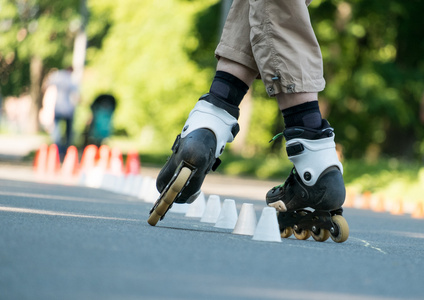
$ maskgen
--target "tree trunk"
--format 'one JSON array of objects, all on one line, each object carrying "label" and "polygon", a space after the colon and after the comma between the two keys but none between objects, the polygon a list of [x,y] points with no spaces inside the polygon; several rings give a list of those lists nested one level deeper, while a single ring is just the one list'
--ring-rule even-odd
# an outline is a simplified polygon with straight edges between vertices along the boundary
[{"label": "tree trunk", "polygon": [[37,56],[31,57],[30,68],[30,82],[31,80],[30,86],[31,106],[29,118],[29,122],[30,126],[29,125],[28,133],[37,133],[39,130],[39,124],[38,115],[41,108],[42,102],[42,88],[43,66],[43,62],[41,58]]},{"label": "tree trunk", "polygon": [[72,76],[75,83],[80,85],[83,77],[84,68],[85,64],[86,53],[87,43],[86,26],[88,21],[88,13],[86,0],[80,0],[80,13],[82,18],[82,22],[74,41],[73,60],[72,64],[73,70]]}]

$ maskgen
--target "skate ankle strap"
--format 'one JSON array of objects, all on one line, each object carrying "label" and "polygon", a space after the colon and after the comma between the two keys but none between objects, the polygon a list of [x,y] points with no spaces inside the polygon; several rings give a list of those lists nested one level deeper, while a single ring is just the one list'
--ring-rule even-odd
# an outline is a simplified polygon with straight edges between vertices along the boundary
[{"label": "skate ankle strap", "polygon": [[217,158],[211,169],[213,170],[211,171],[214,171],[218,168],[221,163],[221,162],[220,158]]},{"label": "skate ankle strap", "polygon": [[298,143],[300,144],[294,144],[286,147],[286,151],[288,156],[290,157],[291,156],[297,155],[303,152],[305,149],[303,145],[303,144]]}]

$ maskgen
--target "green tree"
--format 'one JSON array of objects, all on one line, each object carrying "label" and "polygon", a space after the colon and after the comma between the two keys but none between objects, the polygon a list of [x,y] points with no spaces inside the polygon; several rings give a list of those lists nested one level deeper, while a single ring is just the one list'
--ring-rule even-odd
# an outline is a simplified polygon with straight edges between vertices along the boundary
[{"label": "green tree", "polygon": [[348,1],[334,0],[312,1],[311,13],[313,22],[321,47],[324,59],[327,87],[322,94],[323,101],[328,103],[328,112],[330,120],[336,128],[337,140],[344,145],[348,157],[359,157],[366,153],[370,158],[377,157],[380,153],[411,158],[419,154],[418,146],[424,135],[423,127],[419,119],[419,107],[424,87],[424,43],[423,20],[419,15],[424,7],[424,1],[402,1],[394,0],[383,3],[377,0],[352,0]]},{"label": "green tree", "polygon": [[[343,145],[346,157],[361,157],[365,155],[371,160],[381,155],[400,156],[411,159],[424,154],[420,146],[424,137],[423,125],[420,121],[419,109],[424,89],[424,33],[421,29],[424,23],[419,16],[420,9],[424,8],[424,1],[390,1],[384,4],[377,0],[352,0],[348,1],[334,0],[314,0],[310,7],[311,19],[323,52],[325,77],[327,81],[327,87],[320,95],[321,107],[324,114],[336,128],[337,142]],[[253,155],[259,152],[279,151],[282,144],[273,144],[271,148],[267,143],[267,138],[282,130],[281,116],[276,110],[275,104],[270,102],[261,83],[257,81],[254,86],[254,114],[250,125],[245,154]],[[200,65],[208,65],[216,43],[210,40],[211,30],[208,26],[217,14],[216,6],[203,11],[196,24],[200,43],[193,56]]]},{"label": "green tree", "polygon": [[29,90],[33,103],[31,120],[34,128],[38,128],[37,114],[41,104],[41,86],[44,75],[51,68],[61,68],[71,65],[72,59],[73,39],[81,21],[79,14],[79,0],[48,1],[44,0],[0,0],[0,79],[1,87],[0,94],[4,96],[18,95]]},{"label": "green tree", "polygon": [[[169,148],[170,142],[180,130],[198,96],[207,91],[214,72],[216,61],[212,55],[219,36],[220,0],[197,1],[181,0],[146,1],[125,0],[121,1],[103,0],[88,0],[90,16],[87,31],[88,36],[87,65],[83,85],[85,110],[99,92],[114,93],[119,102],[114,121],[117,132],[142,140],[145,144],[154,143],[157,148]],[[343,145],[346,157],[361,157],[365,152],[369,158],[385,155],[398,155],[411,158],[424,154],[424,129],[419,117],[420,105],[424,88],[424,41],[423,20],[420,16],[424,3],[418,0],[382,2],[378,0],[314,0],[310,7],[311,19],[322,49],[327,87],[320,95],[323,113],[336,129],[336,141]],[[71,63],[74,37],[81,23],[79,12],[80,0],[49,1],[45,0],[0,0],[0,79],[2,96],[17,95],[29,88],[32,92],[36,112],[41,93],[40,87],[43,76],[52,67],[63,68]],[[254,110],[250,126],[241,130],[249,130],[245,155],[274,151],[267,142],[272,135],[282,129],[281,116],[273,100],[268,98],[261,82],[257,81],[253,88]],[[150,143],[148,132],[153,133]]]},{"label": "green tree", "polygon": [[[168,0],[158,1],[148,0],[140,2],[131,0],[115,1],[93,1],[88,2],[91,18],[87,29],[91,40],[92,20],[98,20],[100,16],[107,17],[110,28],[99,49],[89,49],[87,53],[88,63],[84,85],[84,94],[87,99],[93,99],[100,92],[114,93],[119,102],[114,123],[116,129],[133,137],[139,137],[141,129],[154,131],[154,140],[158,145],[165,144],[169,149],[171,140],[181,130],[181,126],[198,97],[207,90],[207,81],[210,76],[210,70],[199,68],[189,55],[199,46],[193,27],[197,13],[208,7],[217,1],[182,1]],[[145,132],[139,139],[145,143],[150,143]]]}]

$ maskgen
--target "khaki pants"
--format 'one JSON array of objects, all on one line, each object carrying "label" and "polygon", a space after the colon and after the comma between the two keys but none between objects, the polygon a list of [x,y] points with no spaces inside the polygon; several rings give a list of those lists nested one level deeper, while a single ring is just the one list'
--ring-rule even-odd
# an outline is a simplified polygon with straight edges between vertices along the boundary
[{"label": "khaki pants", "polygon": [[325,88],[325,81],[323,77],[323,71],[321,51],[312,27],[307,6],[312,1],[298,0],[234,0],[225,24],[221,38],[215,53],[218,58],[223,57],[241,64],[253,70],[258,71],[265,85],[269,97],[279,93],[319,92]]}]

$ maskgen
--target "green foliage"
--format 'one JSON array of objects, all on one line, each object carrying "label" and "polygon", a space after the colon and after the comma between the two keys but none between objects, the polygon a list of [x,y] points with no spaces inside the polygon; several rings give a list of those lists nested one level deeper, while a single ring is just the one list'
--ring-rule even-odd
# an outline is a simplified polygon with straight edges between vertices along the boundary
[{"label": "green foliage", "polygon": [[[193,30],[196,14],[216,1],[191,2],[166,0],[162,1],[136,1],[126,0],[117,2],[91,1],[90,8],[93,16],[104,15],[109,10],[108,22],[110,26],[99,51],[91,51],[88,60],[87,79],[84,85],[85,94],[88,99],[93,99],[97,93],[105,91],[115,94],[119,102],[114,123],[115,127],[133,137],[138,137],[148,143],[154,142],[157,147],[163,144],[169,145],[175,137],[198,98],[208,87],[209,72],[201,70],[187,55],[199,46]],[[145,139],[143,135],[147,131],[153,131],[154,139]],[[96,32],[89,23],[88,32]]]},{"label": "green foliage", "polygon": [[326,1],[312,1],[311,16],[321,47],[325,65],[324,69],[327,82],[327,87],[321,95],[323,101],[328,103],[328,118],[336,129],[337,140],[343,145],[348,157],[376,156],[381,152],[391,155],[410,157],[424,154],[418,150],[418,142],[424,138],[424,131],[419,119],[419,107],[424,89],[424,59],[422,55],[424,48],[424,31],[417,29],[423,26],[422,18],[417,15],[424,7],[423,1],[391,1],[382,5],[381,1],[375,0],[342,1],[338,0]]},{"label": "green foliage", "polygon": [[72,56],[72,48],[74,35],[80,21],[78,0],[48,1],[44,0],[21,1],[3,0],[0,4],[0,70],[1,92],[2,96],[17,95],[26,90],[30,84],[29,67],[31,58],[35,56],[42,59],[46,70],[53,67],[60,68],[70,65]]},{"label": "green foliage", "polygon": [[[275,100],[270,98],[266,95],[264,87],[261,81],[256,81],[253,86],[253,112],[248,134],[247,143],[247,149],[246,153],[251,157],[260,153],[271,151],[273,145],[269,142],[277,132],[275,132],[275,125],[280,120],[282,120],[282,115]],[[277,148],[278,152],[280,152],[281,148]]]},{"label": "green foliage", "polygon": [[395,199],[402,198],[409,202],[423,201],[424,183],[424,168],[418,164],[402,161],[394,158],[388,159],[380,159],[372,163],[366,163],[362,160],[349,160],[344,163],[344,179],[348,188],[354,190],[359,193],[369,191],[375,194],[379,194],[383,195],[387,198]]},{"label": "green foliage", "polygon": [[[81,131],[89,113],[89,105],[99,93],[111,92],[118,98],[118,107],[114,118],[115,133],[138,140],[143,147],[148,146],[158,150],[168,149],[199,96],[208,90],[216,62],[213,52],[219,38],[221,1],[216,0],[198,1],[176,0],[150,1],[137,1],[87,0],[90,15],[87,31],[88,36],[87,65],[83,86],[83,105],[78,109],[77,126]],[[424,2],[418,0],[382,2],[378,0],[314,0],[310,6],[311,19],[322,50],[327,87],[320,95],[322,111],[336,129],[336,141],[343,145],[346,157],[374,159],[383,154],[413,158],[424,155],[424,129],[419,117],[420,105],[424,89],[424,41],[423,20],[420,15],[424,8]],[[30,58],[36,56],[42,58],[45,72],[52,67],[62,68],[70,63],[75,33],[83,18],[78,14],[80,0],[49,1],[45,0],[18,1],[0,0],[0,74],[1,92],[2,96],[17,95],[30,86]],[[269,139],[284,128],[275,102],[266,96],[262,82],[256,81],[253,88],[254,108],[244,154],[250,157],[260,154],[279,153],[282,139],[268,145]]]},{"label": "green foliage", "polygon": [[188,53],[192,61],[195,61],[198,66],[203,69],[208,68],[211,72],[211,76],[214,71],[216,64],[216,60],[213,54],[220,37],[218,28],[219,28],[220,19],[219,14],[220,16],[221,3],[219,2],[213,5],[212,5],[197,13],[194,20],[193,32],[195,37],[198,41],[198,45]]}]

